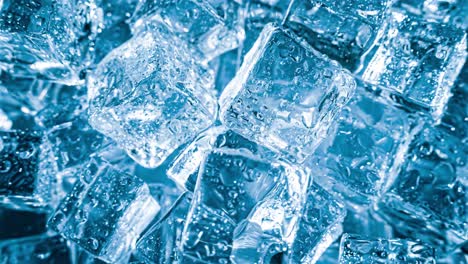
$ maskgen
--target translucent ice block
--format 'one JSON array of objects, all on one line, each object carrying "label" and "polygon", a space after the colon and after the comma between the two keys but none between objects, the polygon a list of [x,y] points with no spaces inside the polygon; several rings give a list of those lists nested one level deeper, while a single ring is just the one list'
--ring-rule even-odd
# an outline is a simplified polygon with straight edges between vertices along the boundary
[{"label": "translucent ice block", "polygon": [[[410,150],[406,158],[406,162],[394,184],[379,204],[379,213],[394,226],[396,231],[410,237],[416,236],[423,241],[439,247],[443,251],[450,250],[468,239],[467,202],[467,176],[467,164],[468,150],[466,142],[459,139],[439,128],[434,128],[428,125],[418,134],[410,146]],[[414,235],[415,229],[419,231]]]},{"label": "translucent ice block", "polygon": [[[186,43],[198,58],[204,61],[208,61],[217,56],[227,51],[237,47],[244,37],[243,28],[221,16],[217,12],[214,5],[210,1],[200,0],[178,0],[162,1],[140,0],[137,8],[135,16],[140,18],[134,18],[133,31],[138,32],[142,30],[153,30],[154,26],[162,23],[168,26],[171,32],[177,36],[180,41]],[[234,1],[225,1],[225,4],[230,4]],[[232,15],[238,12],[234,11]]]},{"label": "translucent ice block", "polygon": [[392,0],[351,0],[345,1],[323,0],[295,0],[291,2],[290,12],[285,24],[294,29],[297,33],[303,37],[315,48],[341,63],[347,68],[353,71],[359,66],[361,56],[371,48],[375,40],[379,38],[382,34],[383,22],[386,16]]},{"label": "translucent ice block", "polygon": [[190,191],[193,191],[196,182],[199,169],[205,157],[211,150],[219,148],[225,148],[239,150],[246,150],[265,159],[276,159],[277,157],[275,153],[268,149],[256,143],[249,140],[235,132],[223,126],[218,126],[209,129],[201,134],[183,150],[179,154],[170,165],[167,174],[173,180],[182,187]]},{"label": "translucent ice block", "polygon": [[[272,226],[282,232],[283,223],[287,232],[291,228],[288,222],[296,210],[300,210],[302,197],[295,192],[300,176],[296,169],[282,162],[262,160],[254,156],[246,150],[224,149],[217,149],[212,151],[207,155],[200,168],[193,199],[184,228],[182,239],[182,249],[186,256],[203,261],[227,261],[230,257],[236,228],[248,217],[255,208],[255,218],[248,221],[259,225],[265,233],[269,227],[267,218],[273,209],[278,207],[277,217],[284,221],[276,223]],[[278,219],[271,219],[272,223]],[[288,179],[295,182],[287,182]]]},{"label": "translucent ice block", "polygon": [[39,132],[17,131],[0,131],[0,203],[6,206],[15,207],[26,209],[32,208],[45,209],[55,194],[55,169],[50,162],[51,158],[47,143]]},{"label": "translucent ice block", "polygon": [[48,227],[59,233],[64,237],[74,242],[94,255],[107,262],[115,262],[128,256],[133,248],[137,238],[148,225],[159,211],[159,206],[150,193],[148,187],[143,181],[136,177],[119,171],[104,162],[92,162],[82,172],[80,181],[76,183],[72,191],[62,201],[48,222]]},{"label": "translucent ice block", "polygon": [[426,112],[430,113],[434,119],[438,122],[450,95],[450,90],[466,59],[466,33],[462,30],[446,24],[421,20],[419,17],[397,11],[392,11],[387,23],[386,33],[372,52],[366,56],[366,61],[359,74],[364,81],[399,92],[408,100],[426,108]]},{"label": "translucent ice block", "polygon": [[8,71],[18,76],[36,74],[43,77],[68,83],[80,82],[78,72],[87,56],[89,40],[93,38],[101,18],[92,14],[92,10],[97,8],[92,1],[78,0],[55,1],[45,0],[32,1],[28,0],[20,0],[16,1],[3,1],[0,7],[0,44],[3,48],[0,54],[0,69]]},{"label": "translucent ice block", "polygon": [[354,235],[346,234],[342,236],[340,248],[340,264],[349,264],[354,263],[358,264],[377,263],[408,264],[431,263],[435,264],[435,250],[427,245],[419,242],[401,239],[390,240],[380,239],[368,239]]},{"label": "translucent ice block", "polygon": [[177,201],[173,205],[171,209],[155,224],[138,240],[136,254],[142,259],[152,263],[173,263],[183,258],[179,250],[182,231],[190,204],[189,194],[186,193],[181,195]]},{"label": "translucent ice block", "polygon": [[80,116],[71,121],[55,127],[47,132],[47,137],[51,144],[54,157],[59,171],[62,171],[86,163],[92,154],[102,149],[107,145],[110,144],[110,140],[100,133],[98,132],[88,125],[87,120]]},{"label": "translucent ice block", "polygon": [[128,154],[144,167],[156,167],[160,164],[178,147],[194,138],[198,133],[211,125],[215,117],[216,102],[207,90],[211,89],[213,84],[213,77],[211,72],[194,62],[190,53],[183,44],[179,45],[173,45],[179,42],[162,26],[156,29],[138,34],[121,46],[111,52],[100,64],[89,80],[89,88],[88,95],[90,102],[89,115],[89,122],[97,130],[113,139],[123,148],[127,150]]},{"label": "translucent ice block", "polygon": [[71,253],[65,240],[59,236],[50,236],[46,234],[42,235],[19,238],[21,239],[4,240],[0,241],[0,258],[4,264],[28,263],[29,264],[56,263],[71,263]]},{"label": "translucent ice block", "polygon": [[359,85],[356,95],[342,111],[335,126],[329,131],[329,135],[320,146],[311,158],[309,163],[316,175],[315,181],[334,195],[342,198],[350,208],[357,210],[364,210],[383,193],[393,181],[399,171],[412,136],[420,126],[415,125],[413,119],[410,114],[394,106],[391,101],[372,94]]},{"label": "translucent ice block", "polygon": [[[427,20],[434,20],[447,23],[448,22],[452,23],[466,29],[466,25],[468,25],[466,15],[467,8],[466,3],[462,0],[398,0],[393,3],[393,8],[400,9],[417,15],[422,17]],[[464,13],[464,18],[462,14],[462,13]]]},{"label": "translucent ice block", "polygon": [[343,222],[346,214],[346,210],[343,203],[335,199],[332,195],[316,184],[315,183],[308,187],[306,204],[300,219],[296,237],[292,246],[285,259],[285,263],[316,263],[320,257],[331,244],[341,235]]},{"label": "translucent ice block", "polygon": [[292,159],[301,161],[313,152],[324,136],[339,109],[346,103],[354,90],[355,83],[351,76],[337,64],[298,40],[293,34],[284,29],[268,24],[254,46],[247,55],[241,68],[234,79],[230,82],[222,94],[219,103],[221,108],[220,119],[228,127],[249,139],[276,150]]}]

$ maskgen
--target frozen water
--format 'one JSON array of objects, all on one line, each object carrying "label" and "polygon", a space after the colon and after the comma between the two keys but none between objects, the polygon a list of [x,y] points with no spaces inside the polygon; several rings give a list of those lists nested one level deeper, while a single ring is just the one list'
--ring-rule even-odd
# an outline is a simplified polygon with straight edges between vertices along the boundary
[{"label": "frozen water", "polygon": [[182,231],[190,204],[190,199],[188,193],[184,193],[179,198],[172,206],[172,208],[154,225],[138,240],[137,247],[137,255],[141,258],[149,262],[156,263],[178,263],[177,261],[182,259],[183,257],[179,251]]},{"label": "frozen water", "polygon": [[317,175],[315,179],[319,184],[333,194],[343,199],[349,207],[358,210],[365,209],[383,193],[393,181],[399,171],[412,136],[420,126],[414,125],[413,117],[403,110],[395,107],[391,101],[367,91],[360,84],[357,92],[349,104],[344,107],[336,123],[330,131],[328,136],[320,146],[309,162],[312,169]]},{"label": "frozen water", "polygon": [[468,239],[467,206],[467,156],[468,150],[466,142],[459,139],[438,128],[434,128],[428,125],[418,134],[410,146],[410,150],[406,158],[406,162],[400,174],[392,187],[379,204],[379,213],[395,226],[396,231],[412,238],[415,227],[418,231],[417,238],[431,244],[439,246],[444,250],[450,250],[455,246],[464,242]]},{"label": "frozen water", "polygon": [[[137,18],[133,26],[133,31],[138,32],[144,30],[152,31],[161,24],[166,24],[170,31],[178,37],[179,42],[183,42],[190,47],[191,51],[199,58],[204,61],[208,61],[229,50],[236,48],[244,38],[243,28],[232,21],[227,21],[218,14],[212,2],[217,1],[191,0],[181,0],[159,1],[141,0],[137,8],[136,14]],[[226,4],[232,2],[225,0]]]},{"label": "frozen water", "polygon": [[296,237],[284,263],[315,263],[325,251],[341,234],[343,221],[346,215],[346,210],[343,203],[337,200],[329,193],[314,183],[307,189],[307,198],[304,210],[300,219]]},{"label": "frozen water", "polygon": [[265,159],[276,159],[276,154],[270,150],[256,143],[251,141],[231,130],[222,126],[211,128],[201,134],[183,150],[179,154],[171,164],[167,172],[167,175],[182,187],[190,191],[194,189],[199,169],[206,155],[213,149],[224,148],[239,150],[246,150]]},{"label": "frozen water", "polygon": [[79,82],[78,72],[87,58],[89,40],[93,37],[101,18],[91,15],[96,7],[91,1],[77,0],[54,1],[48,0],[20,0],[3,2],[0,8],[0,45],[3,49],[0,55],[0,69],[8,71],[18,76],[27,75],[37,75],[50,79],[71,83]]},{"label": "frozen water", "polygon": [[395,237],[395,233],[391,225],[384,220],[376,214],[374,210],[367,210],[367,211],[356,213],[358,212],[348,211],[343,223],[343,232],[348,233],[355,234],[359,234],[363,236],[370,237],[388,238],[389,239]]},{"label": "frozen water", "polygon": [[[231,255],[233,240],[236,241],[235,230],[238,226],[245,226],[240,223],[247,218],[255,207],[255,212],[249,218],[249,222],[257,224],[267,236],[269,231],[289,234],[291,224],[288,223],[296,211],[301,209],[301,194],[294,191],[302,188],[297,186],[300,176],[296,169],[284,163],[271,161],[267,162],[254,156],[246,150],[225,149],[221,148],[211,151],[206,157],[200,168],[192,204],[185,224],[182,241],[183,251],[185,255],[201,261],[227,261]],[[283,211],[275,216],[270,214],[281,207]],[[250,232],[239,232],[241,236],[250,236]],[[231,258],[244,257],[248,255],[242,253]],[[256,251],[256,248],[249,248],[250,251]],[[281,230],[284,224],[287,230]],[[276,230],[269,230],[270,226]],[[241,248],[250,245],[241,245]],[[254,255],[249,255],[253,260]],[[287,180],[294,181],[288,183]],[[278,189],[281,184],[282,189]]]},{"label": "frozen water", "polygon": [[48,155],[47,142],[43,142],[42,134],[38,132],[16,131],[0,131],[0,203],[7,206],[19,207],[25,209],[46,207],[51,200],[54,194],[55,183],[54,174],[55,169],[47,161],[52,159]]},{"label": "frozen water", "polygon": [[466,29],[468,22],[466,15],[467,8],[466,3],[462,0],[398,0],[394,2],[393,7],[415,14],[422,17],[427,20],[434,20],[442,22],[449,22],[459,26]]},{"label": "frozen water", "polygon": [[50,236],[46,234],[41,235],[8,240],[4,240],[0,241],[0,258],[4,264],[25,263],[31,264],[52,263],[70,263],[71,259],[71,253],[65,240],[59,236]]},{"label": "frozen water", "polygon": [[371,48],[375,40],[379,38],[382,34],[382,26],[392,0],[353,0],[345,1],[323,0],[294,0],[291,4],[290,14],[287,19],[286,24],[295,30],[299,35],[303,37],[315,48],[341,63],[347,68],[353,71],[359,66],[361,56]]},{"label": "frozen water", "polygon": [[148,167],[155,167],[159,165],[179,146],[193,139],[198,133],[211,125],[214,119],[216,103],[209,92],[213,85],[213,78],[212,73],[194,62],[190,54],[184,45],[173,45],[179,41],[163,26],[138,34],[121,46],[113,50],[100,64],[88,81],[89,85],[88,96],[90,100],[89,119],[90,124],[97,130],[116,141],[122,148],[126,149],[130,156],[143,166]]},{"label": "frozen water", "polygon": [[47,137],[52,146],[52,149],[57,165],[59,171],[71,168],[87,162],[92,154],[98,151],[110,143],[108,139],[88,125],[87,120],[81,116],[76,118],[70,122],[65,123],[59,126],[54,128],[47,132]]},{"label": "frozen water", "polygon": [[405,14],[394,10],[389,18],[385,35],[379,42],[374,51],[369,53],[365,63],[359,74],[363,80],[372,84],[391,89],[400,93],[407,99],[427,109],[434,119],[438,122],[450,95],[450,90],[466,59],[466,33],[462,30],[449,25],[426,21],[410,14]]},{"label": "frozen water", "polygon": [[341,107],[347,102],[354,89],[354,81],[349,74],[337,64],[317,52],[305,44],[298,42],[294,35],[282,28],[276,27],[270,24],[264,30],[252,49],[247,55],[244,62],[236,76],[228,85],[222,94],[219,103],[221,108],[220,119],[228,127],[249,139],[276,150],[292,159],[301,161],[313,152]]},{"label": "frozen water", "polygon": [[434,249],[422,243],[408,240],[400,239],[389,240],[381,239],[368,239],[354,235],[346,234],[342,236],[340,248],[340,264],[349,264],[354,263],[358,264],[377,263],[411,264],[428,263],[426,264],[435,263],[435,253]]},{"label": "frozen water", "polygon": [[107,262],[115,262],[129,255],[140,233],[148,226],[159,210],[159,205],[152,197],[147,186],[143,181],[136,177],[117,170],[104,162],[94,159],[82,172],[80,179],[75,185],[72,191],[62,201],[48,222],[48,227],[59,233],[64,237],[74,242],[94,255]]}]

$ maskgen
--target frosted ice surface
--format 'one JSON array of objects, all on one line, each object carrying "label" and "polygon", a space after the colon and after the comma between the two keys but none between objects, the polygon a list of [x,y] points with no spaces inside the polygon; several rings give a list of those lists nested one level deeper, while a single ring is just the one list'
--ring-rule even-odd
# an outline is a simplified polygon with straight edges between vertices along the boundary
[{"label": "frosted ice surface", "polygon": [[270,24],[266,26],[261,35],[247,56],[235,78],[230,82],[221,95],[219,103],[221,108],[220,119],[228,127],[247,138],[280,152],[289,158],[301,161],[313,152],[324,136],[338,111],[349,99],[354,90],[355,83],[351,76],[336,63],[328,59],[314,50],[306,44],[298,42],[294,35],[282,28],[276,27]]}]

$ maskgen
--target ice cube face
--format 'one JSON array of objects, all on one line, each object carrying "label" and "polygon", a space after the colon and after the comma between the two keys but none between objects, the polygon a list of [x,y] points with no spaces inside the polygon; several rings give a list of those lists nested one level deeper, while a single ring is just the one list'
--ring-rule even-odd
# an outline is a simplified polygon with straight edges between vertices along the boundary
[{"label": "ice cube face", "polygon": [[398,264],[409,263],[413,264],[424,263],[435,263],[435,250],[427,245],[419,242],[401,239],[386,240],[384,239],[368,239],[350,234],[346,234],[342,236],[340,248],[340,264],[357,263],[361,264],[370,263],[394,263]]},{"label": "ice cube face", "polygon": [[5,263],[29,263],[33,264],[48,263],[70,263],[72,255],[65,240],[59,236],[38,235],[38,236],[25,237],[20,239],[4,240],[0,242],[0,258]]},{"label": "ice cube face", "polygon": [[147,185],[137,177],[119,171],[103,162],[92,161],[81,175],[80,181],[76,183],[72,191],[62,201],[48,222],[48,227],[59,233],[65,238],[74,242],[94,255],[107,262],[115,262],[129,255],[138,236],[147,226],[159,211],[159,206],[150,193]]},{"label": "ice cube face", "polygon": [[85,39],[91,35],[83,30],[86,26],[90,31],[99,21],[98,16],[86,17],[87,9],[96,8],[82,0],[59,1],[41,0],[35,1],[21,0],[16,2],[9,1],[2,4],[0,11],[0,45],[5,48],[0,56],[0,67],[16,75],[37,75],[62,82],[78,82],[79,78],[73,68],[77,69],[86,55],[86,48],[79,38]]},{"label": "ice cube face", "polygon": [[296,0],[291,3],[291,9],[286,24],[292,28],[300,35],[306,39],[313,47],[343,64],[343,66],[353,71],[357,69],[361,57],[372,45],[375,40],[379,38],[382,33],[382,29],[383,21],[388,11],[391,1],[387,0],[361,0],[341,1],[321,0],[317,1],[313,0]]},{"label": "ice cube face", "polygon": [[392,187],[379,204],[379,212],[382,216],[396,227],[397,231],[411,237],[413,228],[418,228],[418,238],[428,243],[441,246],[443,250],[448,250],[468,239],[467,218],[467,181],[466,166],[468,149],[463,141],[449,134],[441,129],[436,129],[428,126],[419,133],[411,144],[408,156],[400,174]]},{"label": "ice cube face", "polygon": [[208,90],[212,88],[212,73],[194,62],[189,52],[183,45],[173,45],[178,42],[164,26],[151,31],[147,31],[135,36],[129,41],[111,52],[99,65],[93,76],[89,78],[89,122],[97,130],[116,141],[121,147],[127,150],[128,154],[144,167],[155,167],[162,163],[173,150],[192,139],[201,131],[211,125],[214,119],[216,104]]},{"label": "ice cube face", "polygon": [[173,0],[167,1],[159,0],[155,1],[141,0],[137,8],[136,14],[147,13],[133,24],[133,31],[136,32],[143,30],[152,30],[155,24],[163,24],[167,25],[171,32],[177,36],[181,41],[188,45],[198,58],[204,61],[208,61],[227,51],[237,47],[244,37],[242,28],[237,26],[235,27],[230,27],[223,18],[219,16],[214,8],[209,2],[202,0]]},{"label": "ice cube face", "polygon": [[96,152],[101,149],[109,143],[109,139],[93,129],[88,125],[87,121],[79,117],[71,122],[64,124],[61,128],[53,129],[47,134],[47,136],[52,145],[52,149],[56,158],[58,170],[60,171],[80,165],[89,160],[89,155]]},{"label": "ice cube face", "polygon": [[417,127],[413,126],[413,117],[403,110],[395,107],[391,101],[371,93],[359,86],[356,94],[349,104],[344,107],[334,127],[330,130],[328,138],[323,142],[308,162],[316,175],[315,181],[336,196],[342,198],[350,208],[358,211],[366,208],[385,191],[397,175],[404,160],[404,155],[407,151],[410,140]]},{"label": "ice cube face", "polygon": [[51,159],[47,147],[47,143],[43,143],[43,138],[41,133],[33,131],[0,131],[0,203],[8,206],[13,205],[27,210],[31,208],[40,209],[46,207],[51,200],[54,194],[55,183],[54,176],[55,168],[47,161]]},{"label": "ice cube face", "polygon": [[453,21],[454,18],[456,18],[466,5],[463,1],[459,0],[425,0],[421,1],[413,0],[398,0],[394,2],[393,7],[415,14],[422,17],[427,20],[436,20],[442,22],[455,22],[455,24],[459,23],[461,27],[463,24],[463,17],[460,21]]},{"label": "ice cube face", "polygon": [[422,20],[415,16],[402,13],[394,10],[389,18],[386,33],[379,42],[374,52],[369,53],[368,61],[359,74],[363,80],[369,83],[394,90],[400,93],[407,99],[427,109],[434,119],[438,121],[450,96],[450,89],[463,66],[466,58],[466,33],[461,29],[456,28],[450,25]]},{"label": "ice cube face", "polygon": [[164,216],[143,235],[138,241],[136,255],[140,258],[153,263],[173,263],[177,260],[181,260],[184,258],[179,251],[182,231],[190,204],[191,199],[189,193],[183,193],[172,206],[165,216]]},{"label": "ice cube face", "polygon": [[222,126],[213,127],[202,133],[181,152],[170,165],[168,170],[167,175],[182,187],[190,191],[194,189],[199,170],[206,155],[214,149],[224,148],[242,151],[242,150],[247,151],[264,159],[276,159],[277,155],[272,151],[254,142],[249,140],[232,130]]},{"label": "ice cube face", "polygon": [[264,30],[252,49],[247,55],[244,63],[235,77],[228,85],[222,93],[219,104],[221,108],[220,119],[228,127],[249,139],[276,150],[294,160],[301,161],[313,152],[340,108],[347,102],[353,91],[355,84],[350,75],[337,64],[317,52],[305,44],[299,43],[295,36],[283,29],[269,24]]},{"label": "ice cube face", "polygon": [[[273,210],[279,208],[281,202],[289,198],[291,202],[301,197],[288,197],[278,188],[278,184],[285,183],[288,172],[293,177],[300,178],[290,166],[277,162],[266,162],[248,153],[230,149],[218,149],[212,151],[207,155],[199,172],[193,200],[187,218],[182,237],[182,248],[185,255],[194,259],[211,262],[222,261],[228,261],[231,255],[234,232],[238,225],[247,218],[254,208],[257,212],[257,217],[248,221],[259,224],[265,232],[268,226],[261,221],[267,221],[268,209]],[[284,184],[285,193],[295,187]],[[277,213],[275,217],[280,218],[290,212]],[[294,211],[284,203],[282,209]],[[272,226],[275,219],[269,219]],[[302,205],[294,203],[298,209]],[[258,207],[261,201],[263,206]],[[284,219],[285,223],[290,219]]]},{"label": "ice cube face", "polygon": [[315,263],[329,246],[341,235],[342,229],[342,224],[346,215],[346,210],[342,202],[335,199],[332,195],[315,183],[308,188],[305,206],[300,219],[296,237],[291,249],[286,259],[286,263]]}]

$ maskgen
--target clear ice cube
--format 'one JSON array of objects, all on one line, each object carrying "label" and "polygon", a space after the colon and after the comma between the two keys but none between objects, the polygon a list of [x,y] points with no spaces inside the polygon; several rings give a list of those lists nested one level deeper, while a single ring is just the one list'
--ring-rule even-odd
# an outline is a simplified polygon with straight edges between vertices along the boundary
[{"label": "clear ice cube", "polygon": [[70,263],[71,261],[72,254],[66,243],[65,239],[59,236],[50,236],[44,233],[43,235],[33,236],[16,239],[6,240],[0,241],[0,258],[4,264],[25,263],[31,264],[52,263]]},{"label": "clear ice cube", "polygon": [[87,59],[88,45],[93,36],[101,18],[90,15],[95,5],[84,0],[69,0],[61,1],[39,0],[32,1],[28,0],[2,2],[0,9],[0,44],[3,48],[0,54],[0,69],[8,71],[15,75],[35,75],[67,83],[79,83],[79,70]]},{"label": "clear ice cube", "polygon": [[93,160],[82,172],[80,179],[75,185],[72,191],[65,197],[49,220],[48,224],[49,228],[59,233],[68,240],[72,241],[99,258],[107,262],[115,262],[128,256],[132,250],[139,235],[151,222],[160,209],[158,204],[151,195],[148,187],[143,181],[135,176],[124,173],[101,161]]},{"label": "clear ice cube", "polygon": [[[259,159],[247,151],[224,148],[220,148],[212,151],[207,155],[200,168],[192,202],[185,225],[182,237],[182,247],[184,255],[202,261],[228,261],[230,257],[236,228],[248,217],[252,210],[258,211],[250,222],[259,224],[265,233],[268,229],[267,218],[273,208],[282,208],[283,212],[277,216],[283,221],[275,222],[274,228],[281,229],[284,224],[291,228],[288,222],[296,210],[300,210],[301,206],[300,201],[303,197],[296,193],[299,174],[295,169],[284,163]],[[296,182],[287,183],[287,179]],[[278,219],[271,219],[272,222]]]},{"label": "clear ice cube", "polygon": [[183,258],[179,250],[180,246],[182,231],[190,204],[190,195],[187,193],[183,193],[164,216],[147,231],[142,236],[138,241],[136,255],[142,259],[152,263],[174,263]]},{"label": "clear ice cube", "polygon": [[317,262],[320,257],[333,242],[341,235],[343,227],[342,226],[346,214],[346,210],[343,203],[333,197],[333,196],[315,183],[308,187],[305,206],[299,221],[296,237],[292,245],[291,249],[284,260],[285,263],[308,263],[312,264]]},{"label": "clear ice cube", "polygon": [[390,0],[351,0],[345,1],[323,0],[294,0],[291,4],[290,11],[285,24],[294,29],[298,34],[306,39],[313,47],[329,56],[333,59],[338,61],[345,67],[353,71],[359,67],[361,56],[371,48],[375,40],[379,38],[382,34],[382,28],[383,22],[392,1]]},{"label": "clear ice cube", "polygon": [[302,161],[315,150],[339,110],[348,100],[354,89],[355,83],[351,76],[337,64],[298,40],[293,34],[283,28],[277,27],[269,24],[264,29],[261,35],[246,57],[243,64],[236,76],[228,85],[223,92],[219,101],[221,109],[220,116],[221,121],[228,127],[249,139],[276,150],[293,160]]},{"label": "clear ice cube", "polygon": [[393,10],[388,20],[385,34],[374,49],[366,57],[364,65],[359,71],[359,76],[368,83],[390,89],[402,94],[404,98],[425,108],[435,121],[439,121],[441,115],[450,97],[450,90],[466,59],[466,33],[462,30],[446,24],[422,20],[413,15]]},{"label": "clear ice cube", "polygon": [[362,210],[368,207],[387,189],[397,175],[404,160],[404,155],[407,150],[412,136],[420,126],[413,125],[413,117],[405,111],[394,106],[391,101],[367,91],[359,84],[356,95],[351,99],[350,103],[343,108],[335,125],[330,129],[329,134],[308,162],[316,175],[315,181],[331,193],[344,200],[349,207],[355,210]]},{"label": "clear ice cube", "polygon": [[49,161],[52,160],[47,143],[40,132],[32,131],[0,131],[0,202],[5,206],[18,207],[26,210],[34,208],[39,209],[46,209],[54,196],[55,192],[55,180],[54,176],[56,170]]},{"label": "clear ice cube", "polygon": [[[153,30],[154,26],[158,27],[159,23],[167,25],[171,32],[178,37],[179,42],[183,42],[190,47],[191,51],[201,60],[208,61],[227,51],[236,48],[244,38],[243,28],[237,23],[227,20],[220,16],[212,4],[204,0],[179,0],[161,1],[141,0],[137,8],[134,20],[133,31],[138,32],[144,30]],[[233,1],[225,1],[227,4]]]},{"label": "clear ice cube", "polygon": [[90,100],[89,112],[90,116],[89,121],[94,128],[114,140],[123,148],[127,150],[128,154],[144,167],[157,167],[178,147],[194,138],[201,131],[210,126],[213,122],[216,110],[216,102],[208,90],[212,89],[213,83],[212,72],[194,62],[190,53],[183,44],[179,45],[173,45],[179,42],[162,24],[161,26],[138,34],[121,46],[113,50],[98,66],[96,70],[88,80],[89,86],[88,96]]},{"label": "clear ice cube", "polygon": [[357,263],[355,264],[380,263],[408,264],[431,263],[435,264],[435,250],[429,246],[420,242],[401,239],[394,239],[390,240],[382,239],[368,239],[357,235],[345,234],[341,238],[340,253],[340,258],[339,263],[344,264]]},{"label": "clear ice cube", "polygon": [[406,158],[406,162],[398,177],[389,191],[381,200],[378,212],[390,223],[394,226],[396,231],[410,237],[415,237],[414,230],[418,230],[417,237],[423,241],[439,247],[444,251],[450,250],[468,239],[467,204],[467,186],[468,182],[467,165],[468,150],[466,142],[448,133],[442,129],[427,125],[416,137],[410,146],[410,150]]}]

